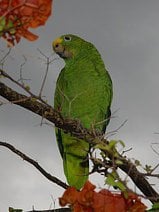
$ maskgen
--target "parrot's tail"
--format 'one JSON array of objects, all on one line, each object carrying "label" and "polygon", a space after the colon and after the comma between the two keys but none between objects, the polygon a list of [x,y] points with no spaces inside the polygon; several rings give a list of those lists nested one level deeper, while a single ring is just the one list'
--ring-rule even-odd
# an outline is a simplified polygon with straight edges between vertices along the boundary
[{"label": "parrot's tail", "polygon": [[89,146],[88,142],[85,141],[74,137],[69,134],[65,133],[61,130],[60,129],[56,129],[56,133],[58,144],[58,145],[63,161],[64,172],[67,179],[67,181],[70,186],[74,186],[78,190],[82,188],[86,181],[87,181],[89,173],[89,160],[88,158]]},{"label": "parrot's tail", "polygon": [[[88,179],[89,171],[89,164],[88,155],[84,156],[86,157],[82,157],[79,155],[75,155],[68,153],[66,153],[63,158],[63,162],[65,175],[67,179],[68,183],[70,186],[74,186],[76,189],[80,190],[83,186],[87,180]],[[79,151],[80,153],[80,150]]]}]

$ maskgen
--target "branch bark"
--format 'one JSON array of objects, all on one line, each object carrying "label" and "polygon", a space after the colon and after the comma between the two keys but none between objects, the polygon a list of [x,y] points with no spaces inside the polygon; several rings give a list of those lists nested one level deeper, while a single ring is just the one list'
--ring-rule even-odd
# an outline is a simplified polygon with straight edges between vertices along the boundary
[{"label": "branch bark", "polygon": [[4,83],[0,82],[0,96],[4,97],[6,99],[11,103],[18,105],[42,117],[55,124],[55,126],[64,130],[79,138],[84,139],[88,139],[92,140],[93,138],[92,131],[90,134],[90,131],[82,127],[82,125],[77,121],[76,120],[64,119],[58,111],[54,110],[51,106],[46,103],[46,105],[44,102],[40,102],[39,99],[35,99],[35,97],[30,96],[30,97],[19,93],[14,90],[6,85]]},{"label": "branch bark", "polygon": [[[6,99],[10,102],[20,106],[36,114],[37,114],[55,124],[55,126],[60,128],[76,137],[84,139],[90,143],[96,143],[96,137],[94,133],[94,132],[84,128],[79,122],[75,120],[65,119],[61,116],[59,112],[56,111],[49,105],[39,101],[39,100],[34,98],[30,96],[30,97],[21,94],[12,89],[6,85],[4,83],[0,82],[0,95]],[[143,174],[139,172],[134,164],[123,156],[120,156],[120,160],[122,160],[123,164],[118,167],[127,174],[132,180],[135,184],[152,203],[159,201],[159,195],[153,188],[146,179],[143,175]],[[114,156],[110,155],[110,158]],[[98,141],[99,143],[99,138]]]}]

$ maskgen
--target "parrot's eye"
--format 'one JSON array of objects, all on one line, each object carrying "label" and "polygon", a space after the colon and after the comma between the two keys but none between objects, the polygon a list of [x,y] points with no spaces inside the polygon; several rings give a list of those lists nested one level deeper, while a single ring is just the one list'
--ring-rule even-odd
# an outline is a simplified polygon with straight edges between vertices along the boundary
[{"label": "parrot's eye", "polygon": [[69,36],[65,36],[64,39],[66,41],[71,41],[71,37]]}]

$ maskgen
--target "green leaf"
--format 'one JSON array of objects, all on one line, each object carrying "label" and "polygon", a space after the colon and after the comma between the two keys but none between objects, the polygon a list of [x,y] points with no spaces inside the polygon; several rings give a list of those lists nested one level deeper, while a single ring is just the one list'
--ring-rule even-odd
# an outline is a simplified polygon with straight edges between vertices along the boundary
[{"label": "green leaf", "polygon": [[139,160],[136,160],[134,161],[136,166],[141,166],[141,164]]},{"label": "green leaf", "polygon": [[11,34],[15,34],[16,31],[13,23],[11,20],[8,20],[8,22],[6,28],[7,29],[8,29]]},{"label": "green leaf", "polygon": [[154,203],[152,207],[153,208],[147,211],[149,211],[154,212],[152,211],[157,212],[159,211],[159,203]]},{"label": "green leaf", "polygon": [[108,145],[111,149],[115,148],[115,147],[118,142],[118,141],[115,140],[111,140]]},{"label": "green leaf", "polygon": [[26,85],[25,88],[28,92],[30,90],[30,86],[28,85]]},{"label": "green leaf", "polygon": [[122,183],[119,179],[118,181],[118,175],[114,170],[112,173],[108,174],[105,182],[107,182],[105,183],[111,186],[115,187],[119,189],[123,192],[126,191],[126,187],[123,182]]},{"label": "green leaf", "polygon": [[0,17],[0,32],[2,32],[5,28],[6,22],[5,17]]},{"label": "green leaf", "polygon": [[121,140],[118,141],[123,148],[125,147],[125,143]]},{"label": "green leaf", "polygon": [[95,149],[99,149],[104,151],[108,151],[109,149],[107,144],[98,144],[94,146]]},{"label": "green leaf", "polygon": [[151,173],[152,171],[152,166],[150,165],[145,165],[145,166],[144,170],[148,173]]},{"label": "green leaf", "polygon": [[117,181],[116,184],[117,189],[118,187],[123,193],[126,189],[126,188],[124,184],[120,181]]},{"label": "green leaf", "polygon": [[113,175],[112,174],[108,174],[108,175],[106,179],[106,184],[113,186],[115,186],[115,180]]},{"label": "green leaf", "polygon": [[9,30],[10,34],[14,35],[16,32],[17,31],[13,28],[12,28]]},{"label": "green leaf", "polygon": [[116,161],[115,159],[115,164],[118,165],[122,165],[123,163],[124,162],[118,159]]}]

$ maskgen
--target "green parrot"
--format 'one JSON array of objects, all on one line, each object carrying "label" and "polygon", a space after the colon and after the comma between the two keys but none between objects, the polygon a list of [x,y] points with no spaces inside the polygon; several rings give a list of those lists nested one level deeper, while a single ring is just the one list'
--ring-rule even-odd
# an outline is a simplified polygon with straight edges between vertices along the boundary
[{"label": "green parrot", "polygon": [[[65,65],[59,75],[57,80],[54,101],[54,108],[62,114],[64,118],[67,118],[79,120],[83,127],[96,130],[104,133],[110,118],[111,113],[110,108],[113,94],[112,87],[112,82],[109,74],[98,51],[97,50],[94,45],[75,35],[67,34],[56,39],[53,43],[53,50],[65,61]],[[76,138],[60,129],[56,128],[56,134],[58,145],[63,161],[64,172],[67,179],[68,184],[79,190],[84,184],[87,181],[89,173],[89,160],[88,155],[90,147],[89,143],[84,140]]]}]

